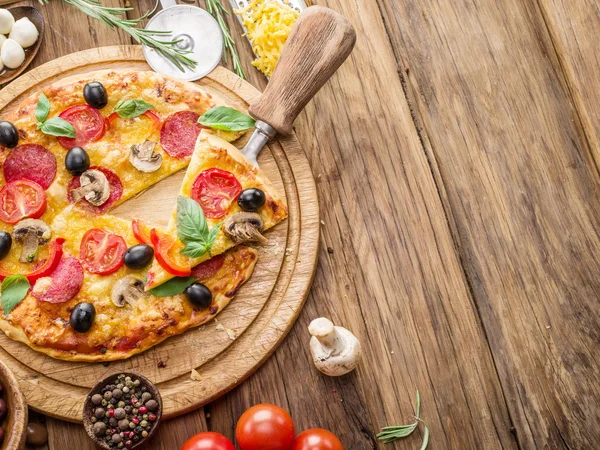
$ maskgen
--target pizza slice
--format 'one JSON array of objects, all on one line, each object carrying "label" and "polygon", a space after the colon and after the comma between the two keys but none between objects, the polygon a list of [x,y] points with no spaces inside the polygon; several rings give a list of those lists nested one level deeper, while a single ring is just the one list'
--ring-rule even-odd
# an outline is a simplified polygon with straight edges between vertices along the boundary
[{"label": "pizza slice", "polygon": [[[71,206],[58,215],[50,226],[53,240],[60,243],[59,261],[52,271],[31,279],[31,287],[24,299],[4,314],[0,314],[0,329],[9,336],[55,358],[77,361],[107,361],[127,358],[148,349],[169,337],[205,323],[215,317],[230,301],[240,287],[250,278],[257,260],[257,251],[243,245],[194,267],[187,278],[176,280],[148,293],[143,290],[147,267],[133,269],[123,264],[125,252],[139,243],[138,234],[130,221],[107,215],[94,216]],[[209,301],[201,305],[193,303],[183,289],[197,280],[211,292]],[[77,311],[82,311],[81,319],[75,318]]]},{"label": "pizza slice", "polygon": [[152,289],[176,276],[186,276],[194,266],[243,242],[263,242],[267,239],[261,234],[287,217],[287,205],[263,171],[251,164],[238,149],[221,138],[202,131],[197,141],[193,155],[181,186],[177,208],[173,210],[168,226],[164,233],[153,229],[151,238],[157,256],[148,273],[146,289]]}]

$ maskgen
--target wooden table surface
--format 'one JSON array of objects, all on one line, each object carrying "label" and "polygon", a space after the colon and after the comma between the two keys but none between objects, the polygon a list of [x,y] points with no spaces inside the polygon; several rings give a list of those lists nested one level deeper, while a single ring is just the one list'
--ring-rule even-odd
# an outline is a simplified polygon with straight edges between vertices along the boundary
[{"label": "wooden table surface", "polygon": [[[422,393],[422,418],[431,426],[430,450],[594,449],[600,440],[600,171],[600,61],[597,38],[600,27],[600,9],[596,0],[317,0],[347,16],[357,29],[358,43],[352,55],[296,122],[296,132],[310,159],[317,182],[323,218],[320,263],[310,297],[295,327],[282,345],[255,375],[220,400],[185,416],[165,422],[148,449],[176,450],[190,436],[206,429],[233,437],[236,420],[247,407],[260,402],[276,403],[290,410],[299,430],[320,426],[337,432],[348,450],[382,448],[419,449],[423,432],[388,446],[378,445],[374,436],[381,426],[411,421],[416,388]],[[40,8],[50,26],[34,66],[79,49],[132,42],[126,35],[109,29],[58,0]],[[365,361],[355,373],[334,380],[316,372],[309,357],[307,324],[317,316],[326,316],[354,331],[362,340]],[[80,426],[47,419],[51,450],[91,448]],[[230,20],[250,82],[263,89],[266,80],[250,66],[251,53],[236,22]],[[151,7],[152,0],[130,0],[137,13]],[[123,0],[107,0],[106,4],[123,6]]]}]

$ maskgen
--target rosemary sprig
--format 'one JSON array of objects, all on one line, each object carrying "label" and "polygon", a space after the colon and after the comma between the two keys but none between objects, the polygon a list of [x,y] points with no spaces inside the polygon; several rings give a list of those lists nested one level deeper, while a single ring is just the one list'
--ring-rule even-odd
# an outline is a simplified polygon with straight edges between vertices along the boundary
[{"label": "rosemary sprig", "polygon": [[424,425],[424,434],[422,444],[420,450],[425,450],[428,446],[430,431],[426,423],[420,419],[420,395],[417,389],[416,396],[416,407],[415,422],[411,424],[407,425],[391,426],[383,427],[381,432],[376,437],[385,444],[392,442],[398,439],[406,437],[412,434],[420,422]]},{"label": "rosemary sprig", "polygon": [[[184,66],[192,69],[196,67],[197,62],[188,56],[189,50],[183,50],[176,47],[179,40],[161,40],[159,36],[169,35],[170,31],[147,30],[136,26],[150,16],[155,10],[149,11],[139,18],[133,19],[129,19],[123,18],[127,11],[131,11],[134,8],[107,7],[103,6],[99,1],[93,0],[63,0],[68,4],[73,5],[87,15],[103,22],[111,28],[118,28],[122,30],[130,36],[137,42],[145,45],[155,50],[174,64],[179,70],[184,71]],[[49,0],[37,0],[43,5],[49,3]]]},{"label": "rosemary sprig", "polygon": [[227,61],[227,52],[231,55],[233,67],[236,74],[241,78],[246,79],[246,76],[242,67],[235,43],[232,37],[228,26],[224,18],[224,14],[228,15],[229,13],[223,6],[220,0],[206,0],[206,6],[207,10],[217,21],[223,34],[224,40],[224,53],[223,58],[226,63]]}]

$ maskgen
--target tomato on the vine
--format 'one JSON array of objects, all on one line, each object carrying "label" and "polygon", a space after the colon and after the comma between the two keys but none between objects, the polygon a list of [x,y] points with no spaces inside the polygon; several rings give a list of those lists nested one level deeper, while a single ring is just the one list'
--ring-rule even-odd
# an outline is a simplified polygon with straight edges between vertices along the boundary
[{"label": "tomato on the vine", "polygon": [[334,434],[327,430],[316,428],[304,431],[295,438],[292,445],[291,450],[344,450],[343,446],[339,439]]},{"label": "tomato on the vine", "polygon": [[196,435],[186,441],[181,450],[236,450],[232,442],[224,436],[215,432],[204,432]]},{"label": "tomato on the vine", "polygon": [[236,429],[236,439],[238,444],[242,450],[289,450],[294,439],[295,433],[293,421],[288,412],[278,406],[266,404],[260,404],[252,407],[245,411],[239,420]]}]

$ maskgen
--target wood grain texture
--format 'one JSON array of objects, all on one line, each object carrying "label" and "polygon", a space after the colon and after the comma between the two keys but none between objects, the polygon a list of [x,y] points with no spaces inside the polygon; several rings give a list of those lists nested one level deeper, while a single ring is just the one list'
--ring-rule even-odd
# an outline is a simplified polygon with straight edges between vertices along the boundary
[{"label": "wood grain texture", "polygon": [[600,267],[600,211],[598,175],[547,26],[536,3],[518,0],[473,2],[467,0],[441,4],[435,1],[390,3],[379,1],[382,12],[391,18],[387,27],[402,71],[408,67],[407,86],[419,122],[431,146],[425,146],[438,174],[438,186],[447,193],[446,209],[451,210],[456,224],[456,239],[491,347],[521,448],[588,449],[596,447],[600,433],[600,386],[598,322],[600,315],[598,271]]},{"label": "wood grain texture", "polygon": [[[356,40],[356,34],[350,23],[341,15],[330,9],[318,6],[314,6],[306,9],[299,17],[292,29],[268,85],[258,101],[250,106],[249,111],[254,118],[266,122],[282,134],[288,135],[292,133],[294,120],[316,93],[346,59],[352,50]],[[316,40],[321,45],[314,45]]]},{"label": "wood grain texture", "polygon": [[[289,210],[288,219],[274,228],[268,235],[269,245],[259,247],[259,260],[251,280],[242,287],[232,302],[215,320],[201,327],[172,338],[144,353],[124,361],[114,362],[108,366],[55,360],[1,335],[0,344],[7,363],[16,373],[30,406],[49,415],[71,421],[80,421],[83,398],[98,379],[115,372],[132,370],[143,374],[153,381],[162,392],[164,417],[177,415],[193,409],[222,394],[243,380],[265,360],[287,333],[301,308],[311,283],[316,263],[319,229],[318,205],[313,179],[304,154],[294,135],[269,143],[269,148],[260,155],[261,168],[286,197]],[[24,97],[58,80],[96,70],[125,68],[130,69],[148,70],[139,46],[99,48],[66,56],[39,67],[0,91],[0,106],[5,113],[19,104]],[[129,219],[133,216],[153,222],[157,226],[166,226],[166,220],[175,202],[181,179],[175,176],[114,210],[115,215]],[[257,98],[259,92],[224,68],[218,68],[200,82],[202,87],[238,109],[247,110],[248,104]],[[234,331],[236,337],[233,341],[225,331],[219,331],[217,324]],[[190,377],[192,368],[198,370],[202,379],[194,381]]]}]

